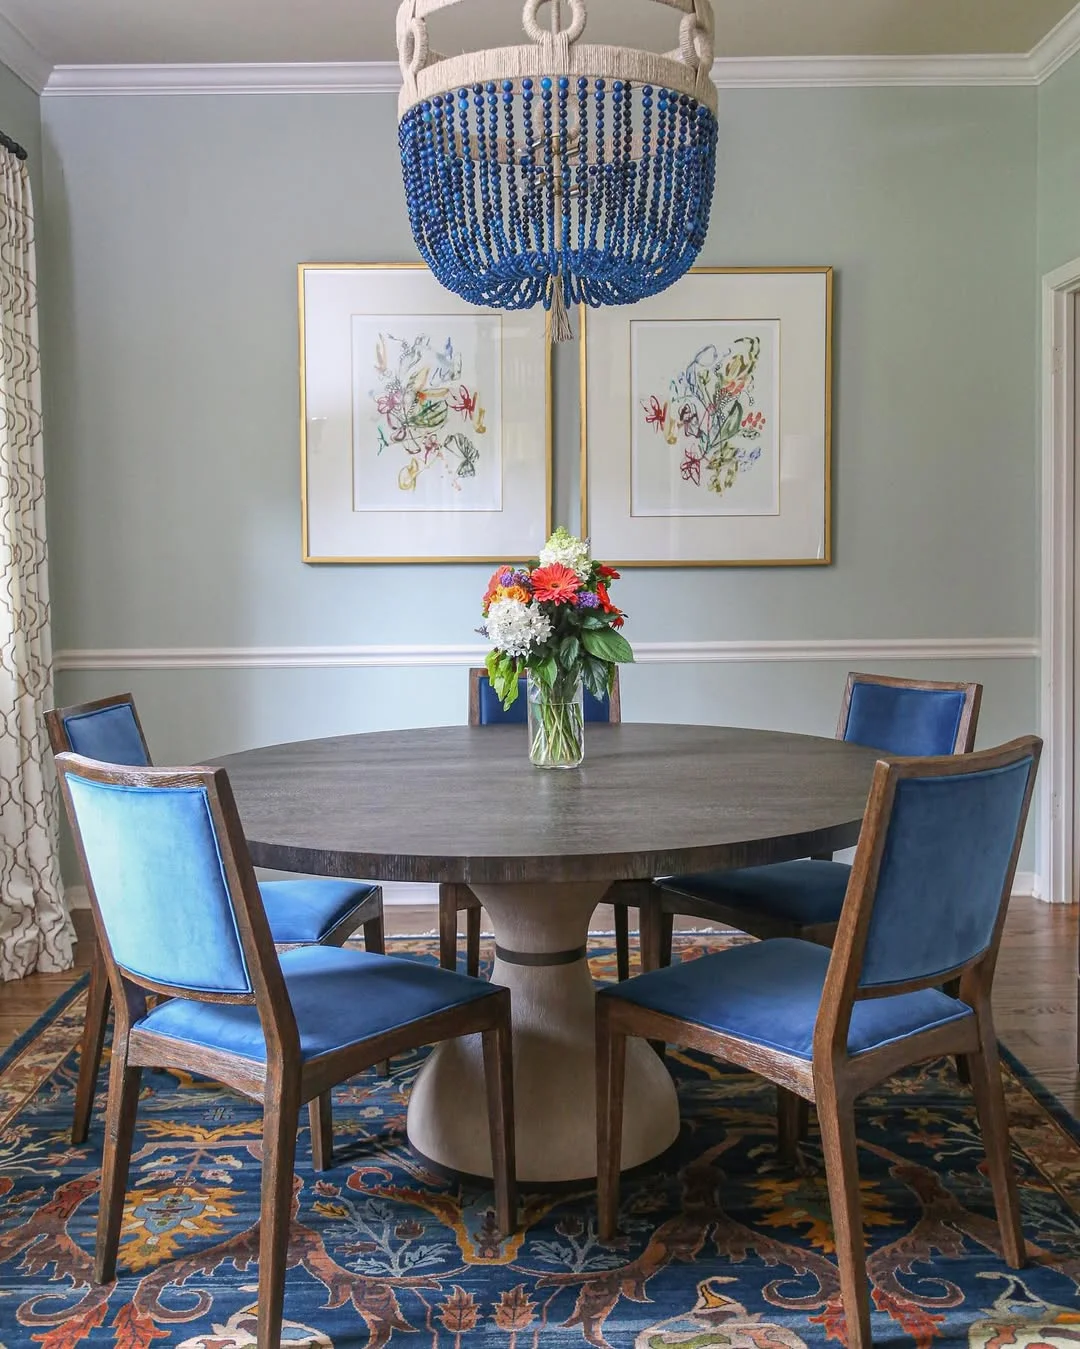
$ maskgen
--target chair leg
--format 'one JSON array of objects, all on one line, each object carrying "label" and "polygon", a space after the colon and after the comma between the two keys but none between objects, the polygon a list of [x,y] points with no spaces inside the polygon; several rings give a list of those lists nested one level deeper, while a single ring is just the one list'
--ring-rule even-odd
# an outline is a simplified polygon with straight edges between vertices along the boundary
[{"label": "chair leg", "polygon": [[870,1302],[862,1219],[853,1103],[837,1099],[834,1087],[817,1091],[817,1111],[822,1140],[846,1325],[848,1349],[872,1349]]},{"label": "chair leg", "polygon": [[264,1103],[262,1180],[261,1185],[257,1337],[259,1345],[275,1346],[280,1343],[293,1189],[293,1167],[299,1111],[296,1083],[284,1083],[270,1093]]},{"label": "chair leg", "polygon": [[1014,1269],[1022,1269],[1026,1263],[1025,1243],[1022,1232],[1005,1101],[995,1034],[988,1009],[978,1013],[981,1051],[967,1056],[976,1106],[994,1197],[1003,1253],[1007,1264]]},{"label": "chair leg", "polygon": [[499,1024],[483,1033],[482,1039],[496,1208],[496,1222],[501,1235],[508,1236],[517,1230],[517,1199],[512,1044],[508,997],[504,1003],[505,1013]]},{"label": "chair leg", "polygon": [[616,947],[617,971],[617,978],[621,982],[630,978],[629,960],[629,925],[628,910],[625,905],[617,904],[614,908],[614,923]]},{"label": "chair leg", "polygon": [[126,1039],[114,1045],[110,1077],[99,1198],[99,1209],[94,1268],[96,1284],[110,1283],[115,1279],[118,1248],[140,1087],[141,1069],[127,1064]]},{"label": "chair leg", "polygon": [[94,950],[90,971],[86,1011],[80,1046],[80,1052],[71,1137],[73,1145],[82,1145],[87,1138],[104,1043],[107,1020],[111,1002],[111,989],[100,949],[95,939]]},{"label": "chair leg", "polygon": [[456,886],[449,884],[440,884],[438,900],[440,944],[440,966],[445,969],[457,971],[457,905]]},{"label": "chair leg", "polygon": [[809,1103],[802,1097],[778,1085],[777,1090],[777,1111],[778,1157],[785,1164],[791,1165],[797,1161],[797,1144],[807,1136],[809,1120]]},{"label": "chair leg", "polygon": [[385,951],[385,940],[384,919],[381,912],[379,915],[363,924],[365,950],[370,953],[384,955]]},{"label": "chair leg", "polygon": [[665,968],[670,966],[672,958],[673,936],[673,913],[665,912],[661,914],[660,931],[659,968]]},{"label": "chair leg", "polygon": [[597,1118],[597,1196],[599,1240],[612,1241],[617,1235],[618,1219],[626,1047],[626,1034],[611,1030],[610,1019],[604,999],[598,999],[597,1004],[596,1035]]},{"label": "chair leg", "polygon": [[[966,1056],[958,1055],[955,1060],[955,1066],[958,1078],[963,1084],[971,1084],[972,1079]],[[942,987],[947,996],[954,998],[960,998],[961,979],[955,979],[948,982]]]},{"label": "chair leg", "polygon": [[466,910],[466,973],[473,977],[479,977],[479,962],[481,919],[481,908],[477,905]]},{"label": "chair leg", "polygon": [[333,1122],[331,1093],[327,1091],[309,1101],[309,1115],[313,1169],[317,1172],[328,1170],[333,1166]]},{"label": "chair leg", "polygon": [[[384,955],[385,951],[384,915],[380,912],[377,917],[363,923],[365,950],[370,953]],[[378,1066],[379,1076],[390,1077],[390,1060],[384,1060]],[[313,1155],[315,1134],[314,1121],[315,1102],[312,1101],[309,1113],[312,1121]],[[327,1169],[332,1164],[330,1160],[332,1149],[327,1150]],[[316,1165],[315,1170],[325,1169],[321,1166]],[[331,1117],[327,1108],[327,1118]]]},{"label": "chair leg", "polygon": [[655,887],[648,887],[641,895],[639,906],[639,923],[640,965],[642,973],[650,972],[660,967],[661,930],[662,918],[660,891]]}]

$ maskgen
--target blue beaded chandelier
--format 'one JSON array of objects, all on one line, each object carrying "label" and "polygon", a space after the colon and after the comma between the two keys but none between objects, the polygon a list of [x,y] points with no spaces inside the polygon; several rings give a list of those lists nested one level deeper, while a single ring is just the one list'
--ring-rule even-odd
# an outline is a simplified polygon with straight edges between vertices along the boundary
[{"label": "blue beaded chandelier", "polygon": [[[654,0],[682,12],[679,48],[663,56],[632,48],[580,44],[586,21],[586,0],[526,0],[522,20],[531,44],[444,58],[429,47],[426,16],[461,0],[404,0],[398,11],[397,38],[403,76],[399,134],[405,190],[413,234],[423,257],[440,283],[470,303],[512,310],[541,305],[552,311],[555,340],[570,336],[566,310],[581,302],[594,306],[633,303],[668,288],[693,265],[707,234],[714,185],[717,137],[717,91],[712,79],[714,20],[710,0]],[[539,26],[538,10],[551,3],[550,29]],[[562,4],[571,10],[569,25],[562,27]]]}]

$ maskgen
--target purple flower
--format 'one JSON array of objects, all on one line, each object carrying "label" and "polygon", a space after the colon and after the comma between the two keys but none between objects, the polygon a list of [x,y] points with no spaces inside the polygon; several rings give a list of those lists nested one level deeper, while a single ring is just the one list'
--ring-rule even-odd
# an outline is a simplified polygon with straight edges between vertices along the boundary
[{"label": "purple flower", "polygon": [[583,591],[578,594],[576,602],[579,608],[585,608],[589,609],[598,607],[599,603],[598,596],[591,592]]},{"label": "purple flower", "polygon": [[507,570],[500,573],[499,579],[501,586],[508,587],[514,584],[514,572],[510,570]]}]

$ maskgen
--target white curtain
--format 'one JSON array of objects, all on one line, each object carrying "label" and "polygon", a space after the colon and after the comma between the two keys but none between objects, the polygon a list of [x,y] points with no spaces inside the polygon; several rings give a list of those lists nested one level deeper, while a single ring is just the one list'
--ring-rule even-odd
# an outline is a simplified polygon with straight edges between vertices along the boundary
[{"label": "white curtain", "polygon": [[63,900],[57,857],[58,798],[42,713],[52,705],[52,672],[40,394],[37,300],[32,198],[26,164],[7,149],[0,149],[0,979],[9,980],[36,971],[58,971],[72,966],[74,931]]}]

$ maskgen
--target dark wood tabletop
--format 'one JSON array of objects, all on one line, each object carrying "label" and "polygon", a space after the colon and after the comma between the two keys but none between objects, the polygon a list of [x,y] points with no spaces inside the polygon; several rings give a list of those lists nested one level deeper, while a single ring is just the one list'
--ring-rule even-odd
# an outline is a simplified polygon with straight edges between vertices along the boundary
[{"label": "dark wood tabletop", "polygon": [[392,881],[505,884],[633,879],[713,868],[765,864],[848,847],[856,843],[877,752],[840,741],[778,732],[700,726],[633,724],[587,726],[585,763],[575,770],[540,770],[529,764],[524,727],[453,727],[382,732],[272,746],[223,757],[216,762],[228,770],[255,865],[291,871]]}]

